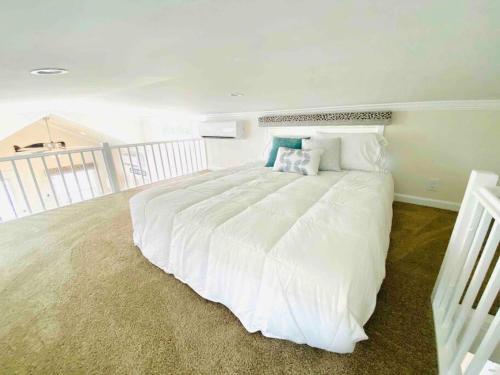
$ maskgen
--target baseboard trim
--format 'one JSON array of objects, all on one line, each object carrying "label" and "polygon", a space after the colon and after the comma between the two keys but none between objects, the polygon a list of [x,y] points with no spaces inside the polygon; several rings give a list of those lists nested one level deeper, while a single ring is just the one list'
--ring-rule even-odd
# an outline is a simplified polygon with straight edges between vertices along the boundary
[{"label": "baseboard trim", "polygon": [[458,212],[460,207],[460,203],[456,202],[441,200],[410,195],[395,193],[395,201],[425,206],[443,209],[454,211]]}]

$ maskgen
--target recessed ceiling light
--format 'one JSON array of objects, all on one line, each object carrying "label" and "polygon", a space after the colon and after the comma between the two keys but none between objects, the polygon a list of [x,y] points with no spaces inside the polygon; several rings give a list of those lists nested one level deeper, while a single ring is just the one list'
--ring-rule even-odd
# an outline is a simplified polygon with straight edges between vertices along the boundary
[{"label": "recessed ceiling light", "polygon": [[59,68],[43,68],[39,69],[36,69],[31,71],[30,74],[35,75],[59,75],[68,73],[69,72],[65,69]]},{"label": "recessed ceiling light", "polygon": [[240,97],[245,95],[242,93],[236,92],[234,92],[230,94],[230,96],[235,97]]}]

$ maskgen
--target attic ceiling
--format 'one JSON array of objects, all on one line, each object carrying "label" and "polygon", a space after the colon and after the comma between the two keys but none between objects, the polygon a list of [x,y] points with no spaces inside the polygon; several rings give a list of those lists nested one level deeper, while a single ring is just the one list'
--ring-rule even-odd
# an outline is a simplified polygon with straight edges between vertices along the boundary
[{"label": "attic ceiling", "polygon": [[[69,1],[65,0],[2,0],[0,4],[0,105],[11,101],[89,98],[128,105],[203,113],[233,112],[399,102],[500,99],[500,1],[403,1],[399,0],[361,1],[226,0],[222,1],[106,0]],[[69,74],[54,77],[32,76],[28,71],[43,67],[61,67],[70,70]],[[230,96],[232,92],[245,93],[240,97]]]}]

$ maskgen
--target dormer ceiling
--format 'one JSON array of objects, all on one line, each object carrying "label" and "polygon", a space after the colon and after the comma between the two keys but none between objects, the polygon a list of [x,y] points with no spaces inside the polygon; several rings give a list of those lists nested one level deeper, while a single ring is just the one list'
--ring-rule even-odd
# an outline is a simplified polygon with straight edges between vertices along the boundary
[{"label": "dormer ceiling", "polygon": [[[349,1],[229,0],[223,1],[103,0],[71,1],[3,0],[0,5],[0,105],[10,101],[89,98],[152,108],[184,110],[199,113],[234,112],[367,104],[431,101],[500,99],[500,1]],[[70,72],[59,76],[36,76],[28,74],[32,69],[57,66]]]}]

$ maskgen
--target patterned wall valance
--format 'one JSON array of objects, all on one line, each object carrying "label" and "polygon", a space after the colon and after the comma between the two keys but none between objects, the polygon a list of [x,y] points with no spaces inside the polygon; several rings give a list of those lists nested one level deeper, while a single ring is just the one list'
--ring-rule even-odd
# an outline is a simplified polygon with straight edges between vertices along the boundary
[{"label": "patterned wall valance", "polygon": [[386,125],[390,123],[393,112],[387,111],[378,112],[374,111],[370,111],[368,112],[337,112],[327,113],[305,114],[277,115],[263,116],[258,119],[260,127],[272,127],[295,126],[324,126],[347,125]]}]

